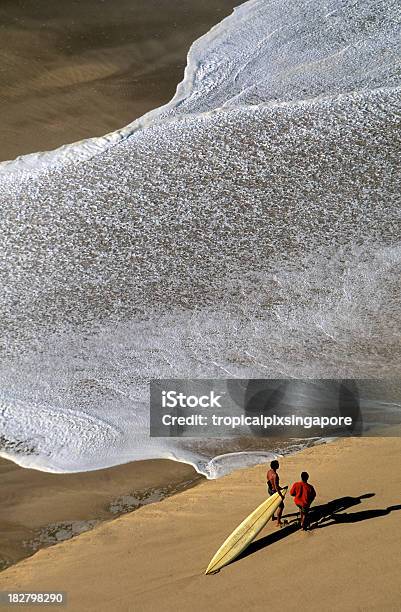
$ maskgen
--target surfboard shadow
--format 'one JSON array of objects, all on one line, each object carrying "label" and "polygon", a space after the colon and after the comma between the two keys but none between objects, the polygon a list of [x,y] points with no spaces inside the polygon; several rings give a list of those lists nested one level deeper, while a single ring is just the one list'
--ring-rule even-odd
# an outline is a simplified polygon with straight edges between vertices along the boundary
[{"label": "surfboard shadow", "polygon": [[290,535],[299,529],[298,523],[295,521],[289,525],[277,530],[276,531],[257,540],[252,542],[240,555],[231,561],[230,565],[247,557],[270,545],[283,539]]}]

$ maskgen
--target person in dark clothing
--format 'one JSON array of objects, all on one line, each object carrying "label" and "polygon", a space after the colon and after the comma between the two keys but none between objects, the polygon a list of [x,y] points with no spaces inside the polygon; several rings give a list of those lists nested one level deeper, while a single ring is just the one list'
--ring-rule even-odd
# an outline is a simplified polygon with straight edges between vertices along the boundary
[{"label": "person in dark clothing", "polygon": [[309,512],[310,506],[316,497],[316,492],[313,486],[308,483],[309,475],[307,472],[301,472],[301,480],[293,484],[289,493],[294,497],[294,502],[300,510],[301,516],[301,527],[305,532],[308,528],[307,521],[307,516]]},{"label": "person in dark clothing", "polygon": [[[283,501],[284,499],[279,482],[279,476],[277,472],[279,468],[279,463],[277,460],[273,460],[270,465],[270,468],[267,473],[267,485],[269,496],[278,493]],[[282,525],[281,519],[284,507],[284,502],[282,501],[279,506],[277,513],[277,517],[273,516],[271,520],[277,520],[277,527],[281,527]]]}]

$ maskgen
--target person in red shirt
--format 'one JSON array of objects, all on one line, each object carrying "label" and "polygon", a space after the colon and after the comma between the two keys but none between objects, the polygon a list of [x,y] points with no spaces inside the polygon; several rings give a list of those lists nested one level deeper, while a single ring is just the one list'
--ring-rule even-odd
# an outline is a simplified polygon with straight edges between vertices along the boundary
[{"label": "person in red shirt", "polygon": [[[268,492],[270,496],[277,492],[284,501],[284,497],[281,492],[281,488],[279,482],[279,476],[277,472],[279,468],[279,463],[277,460],[273,460],[270,465],[270,469],[267,471],[267,484]],[[277,517],[273,516],[271,520],[277,520],[277,527],[281,527],[282,525],[281,519],[284,507],[284,502],[282,501],[279,506],[277,513]]]},{"label": "person in red shirt", "polygon": [[316,496],[316,492],[313,486],[308,483],[309,475],[307,472],[301,472],[301,481],[294,483],[289,493],[294,497],[294,502],[300,510],[301,516],[301,527],[305,532],[307,529],[307,517],[310,507]]}]

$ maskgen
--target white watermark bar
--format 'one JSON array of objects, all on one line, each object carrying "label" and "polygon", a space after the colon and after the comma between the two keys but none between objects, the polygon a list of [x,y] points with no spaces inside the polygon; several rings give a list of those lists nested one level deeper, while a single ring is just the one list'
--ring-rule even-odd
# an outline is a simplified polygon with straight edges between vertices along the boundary
[{"label": "white watermark bar", "polygon": [[150,387],[150,437],[193,437],[208,438],[253,436],[295,438],[372,435],[399,435],[393,431],[401,422],[401,381],[361,379],[173,379],[151,380]]}]

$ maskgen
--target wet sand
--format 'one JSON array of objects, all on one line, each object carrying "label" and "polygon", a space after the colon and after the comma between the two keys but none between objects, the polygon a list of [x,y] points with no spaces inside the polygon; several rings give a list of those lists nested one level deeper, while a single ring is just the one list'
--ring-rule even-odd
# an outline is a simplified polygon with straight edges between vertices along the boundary
[{"label": "wet sand", "polygon": [[68,598],[67,609],[72,611],[91,610],[101,611],[120,610],[162,611],[191,610],[266,610],[266,606],[295,612],[304,609],[315,611],[397,610],[399,606],[399,534],[401,527],[401,473],[399,469],[401,437],[383,438],[350,438],[310,448],[281,460],[280,472],[283,485],[298,480],[301,470],[307,470],[317,491],[312,531],[302,532],[296,526],[296,508],[291,497],[287,497],[285,511],[289,525],[278,531],[270,522],[241,557],[215,575],[205,576],[204,571],[210,559],[225,538],[265,497],[265,465],[239,471],[216,481],[203,481],[198,486],[103,524],[70,540],[42,550],[0,573],[0,590],[64,590]]},{"label": "wet sand", "polygon": [[127,511],[131,511],[143,505],[157,501],[199,482],[201,478],[192,467],[181,463],[165,460],[142,461],[95,471],[70,474],[53,474],[22,468],[11,462],[0,458],[0,477],[1,491],[0,514],[0,570],[32,554],[38,549],[90,529]]},{"label": "wet sand", "polygon": [[0,58],[2,68],[0,74],[0,161],[14,158],[18,155],[50,149],[85,138],[103,135],[126,125],[146,112],[169,101],[183,76],[188,49],[193,42],[230,13],[241,0],[209,0],[205,2],[193,0],[114,0],[108,3],[101,0],[68,1],[60,3],[50,0],[4,1],[0,8]]}]

